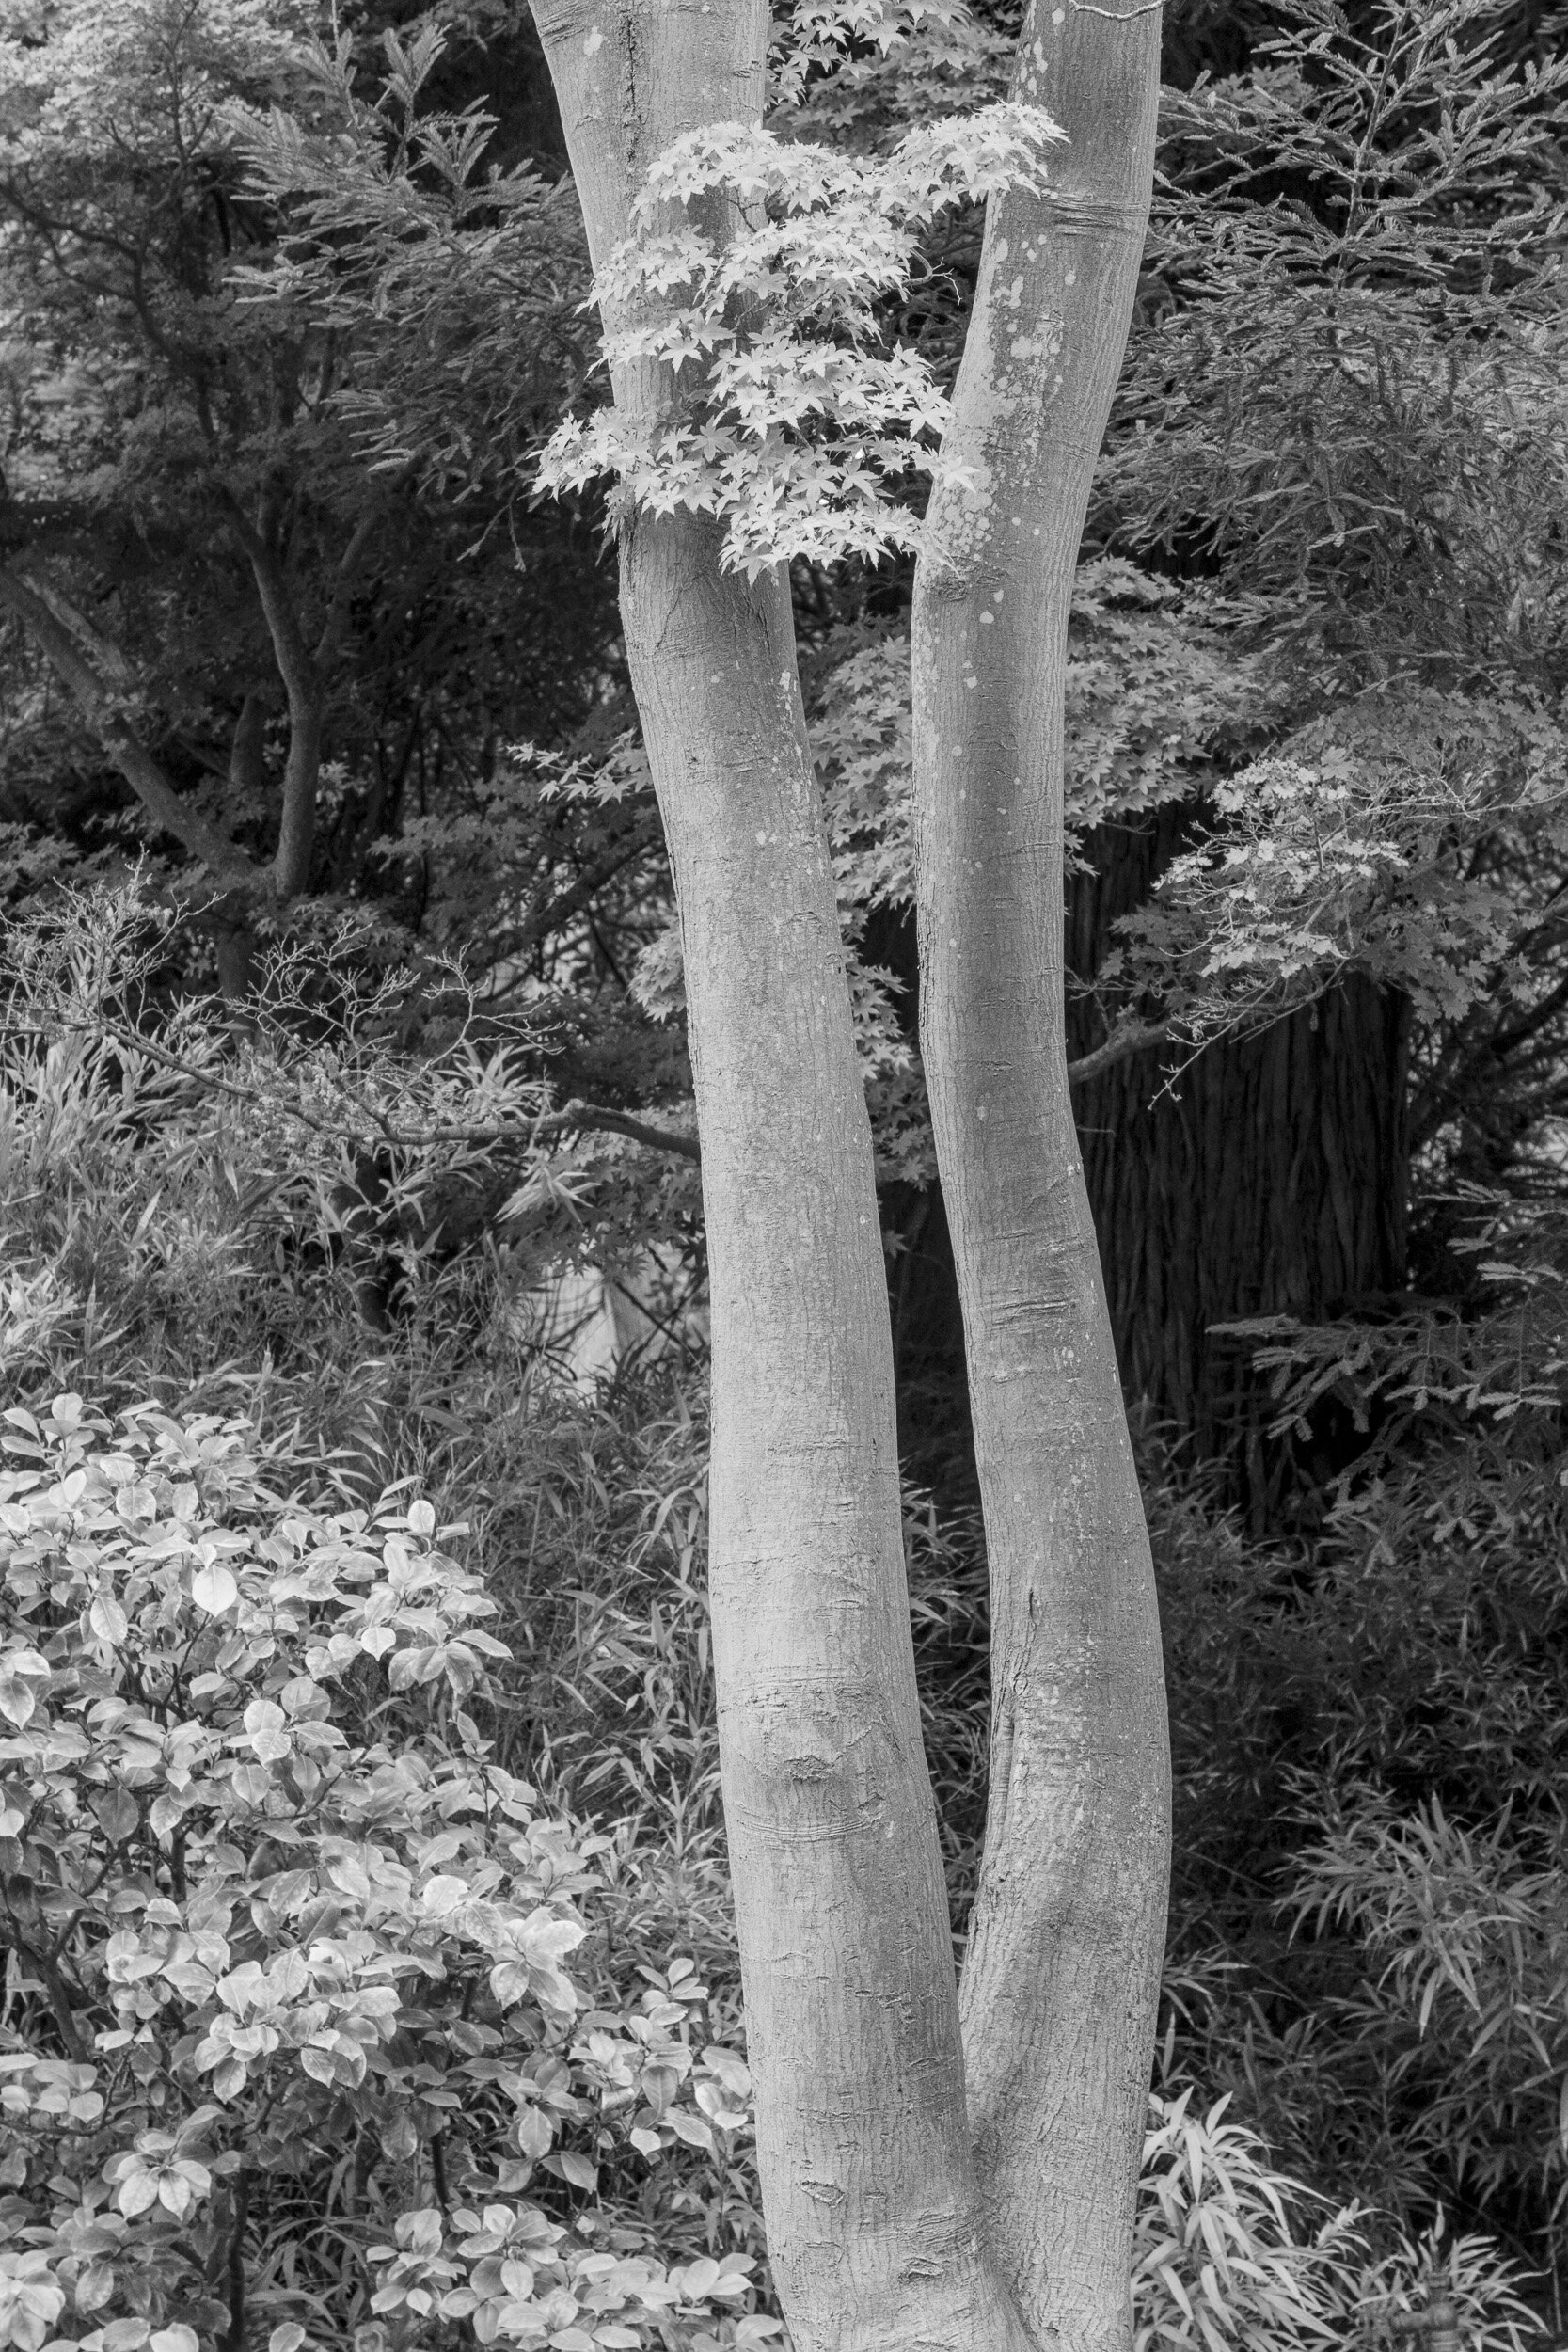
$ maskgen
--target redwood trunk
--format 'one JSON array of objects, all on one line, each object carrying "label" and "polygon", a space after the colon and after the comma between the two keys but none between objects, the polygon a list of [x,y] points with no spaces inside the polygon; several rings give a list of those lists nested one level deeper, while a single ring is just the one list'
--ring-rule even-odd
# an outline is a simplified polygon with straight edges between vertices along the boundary
[{"label": "redwood trunk", "polygon": [[[1183,1071],[1174,1048],[1139,1055],[1075,1089],[1074,1101],[1125,1393],[1181,1444],[1186,1462],[1225,1461],[1231,1493],[1246,1502],[1259,1526],[1271,1518],[1288,1465],[1263,1437],[1273,1410],[1245,1343],[1214,1335],[1213,1326],[1275,1314],[1318,1321],[1402,1285],[1406,1257],[1408,1003],[1362,976],[1352,976],[1314,1005],[1248,1041],[1216,1042]],[[1114,940],[1115,919],[1147,901],[1158,875],[1185,843],[1186,812],[1176,809],[1100,828],[1085,846],[1090,872],[1075,877],[1069,895],[1068,966],[1087,979]],[[1069,1049],[1085,1052],[1095,1041],[1095,1016],[1069,1012]]]}]

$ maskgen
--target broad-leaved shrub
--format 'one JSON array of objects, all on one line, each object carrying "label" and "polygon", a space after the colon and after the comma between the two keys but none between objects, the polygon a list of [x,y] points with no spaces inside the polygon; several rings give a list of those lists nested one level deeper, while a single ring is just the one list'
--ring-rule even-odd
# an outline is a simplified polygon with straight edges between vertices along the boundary
[{"label": "broad-leaved shrub", "polygon": [[[682,1958],[618,1983],[596,1913],[636,1862],[614,1838],[546,1808],[532,1788],[496,1764],[474,1715],[502,1646],[485,1628],[495,1605],[447,1549],[429,1503],[392,1494],[372,1510],[329,1510],[276,1489],[290,1463],[259,1459],[242,1424],[135,1409],[109,1422],[69,1393],[40,1416],[12,1406],[0,1486],[0,1848],[8,1971],[0,2064],[7,2121],[0,2344],[87,2345],[89,2352],[236,2352],[264,2327],[277,2352],[370,2328],[360,2351],[474,2340],[578,2352],[645,2343],[748,2344],[777,2327],[757,2312],[746,2245],[704,2242],[715,2179],[749,2130],[749,2077],[738,2053],[705,2034],[705,1990]],[[648,2169],[664,2167],[659,2243],[639,2215]]]}]

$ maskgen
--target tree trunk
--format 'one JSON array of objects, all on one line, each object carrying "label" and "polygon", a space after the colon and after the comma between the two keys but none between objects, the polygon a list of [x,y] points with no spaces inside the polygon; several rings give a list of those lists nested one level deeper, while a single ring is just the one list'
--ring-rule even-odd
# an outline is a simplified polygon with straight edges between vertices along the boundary
[{"label": "tree trunk", "polygon": [[1151,183],[1159,45],[1158,10],[1035,3],[1022,26],[1014,95],[1047,107],[1071,141],[1052,159],[1050,196],[1021,190],[992,200],[948,445],[973,478],[932,498],[937,548],[918,567],[913,622],[915,794],[924,1059],[964,1314],[973,1422],[991,1578],[992,1737],[987,1836],[961,1995],[970,2106],[988,2233],[1037,2343],[1110,2352],[1130,2339],[1130,2244],[1166,1905],[1169,1770],[1153,1577],[1068,1086],[1063,990],[1063,712],[1069,610],[1088,485],[1124,349]]},{"label": "tree trunk", "polygon": [[76,633],[63,624],[55,608],[62,599],[41,597],[31,582],[7,566],[0,566],[0,608],[8,608],[24,624],[75,701],[88,725],[155,825],[166,832],[222,882],[234,886],[257,884],[262,878],[245,853],[185,802],[117,707],[116,691],[84,651],[80,640],[89,638],[87,623]]},{"label": "tree trunk", "polygon": [[268,783],[265,756],[266,703],[261,691],[252,689],[245,693],[231,740],[228,778],[231,792],[241,803],[264,801]]},{"label": "tree trunk", "polygon": [[[631,523],[622,540],[622,603],[631,675],[677,884],[701,1143],[713,1327],[710,1587],[723,1779],[770,2259],[800,2352],[1026,2351],[1028,2343],[978,2227],[948,1921],[917,1703],[902,1548],[889,1326],[869,1129],[854,1049],[831,862],[801,710],[787,580],[778,568],[751,583],[719,569],[720,530],[709,518],[681,514]],[[536,7],[596,262],[626,230],[628,203],[654,155],[691,126],[761,117],[768,26],[761,0],[667,10],[647,0],[544,0]],[[634,419],[657,415],[668,387],[651,368],[616,372],[616,404]]]},{"label": "tree trunk", "polygon": [[[323,659],[308,647],[279,553],[280,496],[270,488],[262,497],[257,523],[251,528],[236,509],[231,517],[235,533],[249,560],[286,697],[289,721],[289,739],[282,782],[278,842],[271,868],[276,895],[285,902],[308,890],[310,871],[326,703]],[[361,545],[368,526],[361,523],[352,544]]]},{"label": "tree trunk", "polygon": [[[1263,1439],[1271,1405],[1243,1343],[1212,1336],[1213,1325],[1279,1313],[1314,1321],[1402,1285],[1406,1252],[1408,1003],[1362,976],[1351,976],[1315,1005],[1249,1040],[1214,1043],[1182,1073],[1174,1048],[1136,1055],[1077,1089],[1075,1103],[1125,1392],[1184,1440],[1191,1461],[1224,1460],[1257,1525],[1269,1523],[1288,1464]],[[1099,828],[1085,847],[1089,872],[1074,877],[1069,898],[1069,967],[1087,980],[1113,942],[1116,919],[1146,902],[1161,872],[1188,842],[1188,812],[1173,808]],[[1069,1042],[1088,1048],[1096,1020],[1085,1006],[1069,1013]]]},{"label": "tree trunk", "polygon": [[[1218,1041],[1183,1070],[1179,1048],[1151,1049],[1073,1087],[1073,1103],[1124,1392],[1191,1465],[1219,1466],[1225,1500],[1243,1506],[1259,1534],[1289,1523],[1305,1476],[1315,1486],[1343,1467],[1360,1443],[1350,1416],[1326,1404],[1315,1413],[1311,1440],[1268,1438],[1275,1409],[1268,1380],[1253,1369],[1251,1345],[1213,1331],[1216,1325],[1276,1313],[1316,1322],[1400,1295],[1407,1279],[1407,1210],[1412,1121],[1408,1001],[1353,974],[1313,1007],[1246,1041]],[[883,1221],[904,1245],[891,1268],[902,1457],[950,1503],[966,1504],[973,1486],[973,1449],[954,1256],[940,1188],[882,1192]],[[1084,844],[1089,871],[1073,873],[1067,885],[1067,969],[1088,979],[1116,941],[1115,920],[1146,903],[1161,872],[1195,840],[1191,807],[1174,804],[1100,826]],[[910,941],[890,922],[877,934],[875,961],[895,968],[920,1009],[911,921]],[[1091,1052],[1103,1032],[1093,1006],[1069,996],[1067,1018],[1069,1062]]]},{"label": "tree trunk", "polygon": [[[240,812],[263,803],[267,787],[264,747],[267,710],[262,695],[250,690],[244,696],[231,740],[228,775],[231,795]],[[254,929],[242,909],[231,921],[217,920],[214,926],[220,993],[229,1001],[243,1005],[249,996],[256,978],[257,941]]]}]

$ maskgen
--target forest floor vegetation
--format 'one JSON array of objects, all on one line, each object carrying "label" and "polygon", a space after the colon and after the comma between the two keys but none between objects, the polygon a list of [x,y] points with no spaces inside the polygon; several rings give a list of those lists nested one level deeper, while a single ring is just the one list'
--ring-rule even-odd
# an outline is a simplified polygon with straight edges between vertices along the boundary
[{"label": "forest floor vegetation", "polygon": [[[10,2131],[0,2174],[0,2344],[151,2352],[404,2352],[451,2344],[750,2345],[775,2331],[749,2137],[743,2023],[725,1865],[705,1594],[705,1398],[700,1349],[645,1351],[588,1392],[524,1311],[559,1247],[559,1198],[447,1258],[405,1216],[391,1310],[371,1329],[335,1151],[308,1152],[238,1097],[187,1019],[84,953],[124,939],[81,906],[71,923],[14,932],[0,1082],[0,1317],[8,1469],[0,1478],[0,1795],[7,1954],[0,2079]],[[1393,2344],[1444,2293],[1473,2352],[1515,2352],[1544,2326],[1559,2332],[1568,1994],[1561,1813],[1568,1511],[1546,1372],[1563,1236],[1536,1219],[1528,1282],[1497,1280],[1514,1383],[1454,1396],[1441,1451],[1401,1429],[1396,1339],[1377,1361],[1278,1348],[1282,1409],[1305,1411],[1325,1369],[1370,1398],[1365,1467],[1328,1494],[1313,1538],[1262,1545],[1147,1430],[1141,1461],[1164,1615],[1176,1766],[1177,1876],[1133,2280],[1139,2348]],[[960,1956],[983,1821],[988,1692],[984,1555],[976,1521],[911,1487],[905,1532],[926,1726]],[[1435,1356],[1503,1345],[1481,1326],[1426,1338],[1429,1390],[1459,1385]],[[317,1040],[288,1073],[296,1104],[311,1057],[328,1091],[352,1057]]]}]

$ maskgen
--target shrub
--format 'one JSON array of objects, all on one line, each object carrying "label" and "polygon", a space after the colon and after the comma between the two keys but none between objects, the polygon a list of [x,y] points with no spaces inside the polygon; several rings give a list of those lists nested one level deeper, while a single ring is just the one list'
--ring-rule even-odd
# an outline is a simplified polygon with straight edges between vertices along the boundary
[{"label": "shrub", "polygon": [[1561,1791],[1568,1755],[1568,1489],[1562,1468],[1564,1230],[1559,1206],[1504,1208],[1477,1195],[1467,1202],[1483,1263],[1464,1311],[1409,1305],[1384,1324],[1271,1333],[1282,1422],[1330,1393],[1362,1422],[1368,1449],[1326,1496],[1321,1524],[1294,1543],[1255,1545],[1202,1492],[1170,1478],[1149,1498],[1163,1589],[1178,1793],[1173,1951],[1205,1984],[1180,2036],[1183,2067],[1236,2102],[1281,2159],[1321,2190],[1382,2207],[1412,2242],[1437,2208],[1500,2239],[1535,2269],[1559,2272],[1544,2292],[1560,2311],[1568,1958]]},{"label": "shrub", "polygon": [[1470,2235],[1448,2243],[1441,2216],[1419,2242],[1399,2234],[1379,2257],[1371,2247],[1379,2217],[1354,2204],[1336,2209],[1275,2166],[1259,2137],[1227,2116],[1228,2093],[1199,2113],[1190,2086],[1171,2095],[1153,2093],[1144,2151],[1134,2242],[1133,2352],[1307,2352],[1350,2342],[1391,2346],[1441,2291],[1448,2295],[1466,2352],[1517,2352],[1542,2324],[1517,2292],[1521,2275],[1483,2235]]},{"label": "shrub", "polygon": [[[136,908],[76,907],[15,933],[0,1070],[0,1300],[13,1469],[0,1494],[0,1920],[9,1948],[0,2010],[0,2345],[97,2344],[102,2352],[436,2352],[451,2342],[590,2344],[761,2333],[768,2291],[744,2116],[739,1987],[724,1857],[705,1600],[705,1410],[664,1367],[624,1375],[594,1399],[540,1384],[513,1311],[519,1281],[573,1234],[565,1213],[449,1260],[411,1247],[391,1328],[369,1331],[332,1244],[333,1128],[286,1124],[288,1088],[403,1083],[404,1066],[372,1040],[326,1069],[309,1024],[239,1047],[219,1007],[135,1000]],[[1166,1459],[1144,1463],[1167,1631],[1179,1793],[1172,2032],[1146,2152],[1134,2283],[1144,2352],[1299,2352],[1330,2340],[1395,2352],[1393,2322],[1444,2272],[1472,2352],[1514,2352],[1523,2282],[1476,2224],[1539,2259],[1560,2186],[1560,1837],[1563,1563],[1556,1243],[1539,1215],[1527,1236],[1484,1232],[1479,1311],[1438,1331],[1273,1333],[1286,1417],[1331,1385],[1369,1409],[1376,1449],[1309,1539],[1259,1548]],[[989,1681],[983,1542],[911,1491],[905,1528],[925,1730],[960,1936],[983,1833]],[[400,1178],[411,1224],[453,1155],[443,1143]],[[527,1962],[531,1922],[549,1986],[494,1978]]]},{"label": "shrub", "polygon": [[[748,2133],[748,2076],[736,2049],[704,2035],[706,1990],[678,1953],[656,1968],[610,1951],[606,1923],[639,1862],[625,1841],[576,1822],[496,1762],[480,1724],[498,1644],[480,1581],[450,1556],[429,1503],[388,1495],[372,1510],[325,1511],[267,1483],[290,1475],[287,1453],[259,1459],[241,1424],[133,1408],[114,1426],[67,1393],[41,1416],[9,1408],[11,1470],[0,1478],[0,1760],[10,2001],[0,2074],[12,2135],[5,2164],[6,2343],[183,2352],[270,2324],[275,2352],[372,2325],[392,2347],[477,2339],[580,2352],[646,2341],[748,2344],[777,2325],[757,2312],[746,2233],[752,2213],[736,2157]],[[658,2172],[657,2243],[641,2192]]]}]

